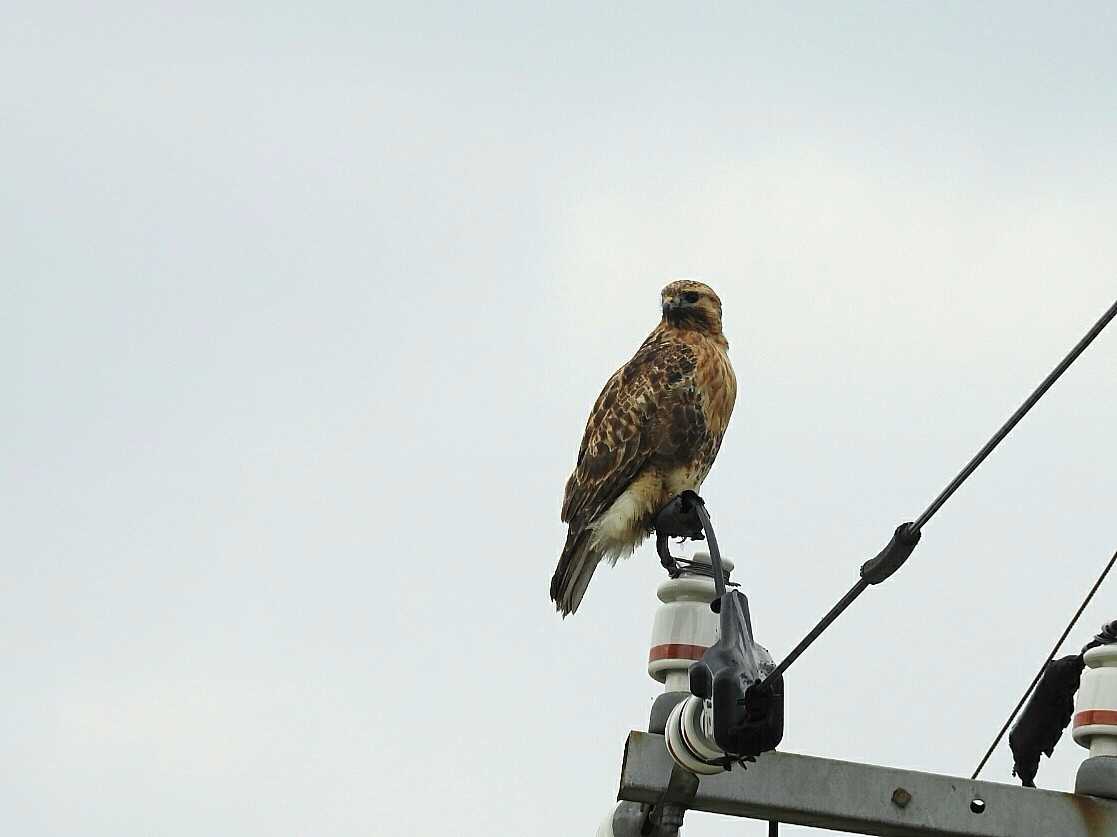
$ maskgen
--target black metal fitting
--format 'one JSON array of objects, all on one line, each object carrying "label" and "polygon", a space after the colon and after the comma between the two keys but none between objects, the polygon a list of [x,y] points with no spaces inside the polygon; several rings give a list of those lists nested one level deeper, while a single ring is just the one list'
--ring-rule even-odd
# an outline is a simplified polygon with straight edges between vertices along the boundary
[{"label": "black metal fitting", "polygon": [[723,594],[720,615],[720,637],[690,669],[691,692],[697,697],[711,701],[714,740],[724,752],[738,759],[750,759],[777,746],[783,735],[784,700],[783,679],[779,676],[761,686],[761,682],[772,667],[770,656],[754,641],[747,597],[737,589]]}]

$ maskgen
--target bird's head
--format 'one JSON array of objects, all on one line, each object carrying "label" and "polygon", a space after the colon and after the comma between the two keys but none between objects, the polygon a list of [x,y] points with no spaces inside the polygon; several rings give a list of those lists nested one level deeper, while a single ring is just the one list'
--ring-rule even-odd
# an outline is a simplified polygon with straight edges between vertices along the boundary
[{"label": "bird's head", "polygon": [[717,337],[722,336],[722,302],[713,289],[703,283],[693,280],[684,279],[671,282],[661,291],[661,302],[664,322],[678,328],[701,331]]}]

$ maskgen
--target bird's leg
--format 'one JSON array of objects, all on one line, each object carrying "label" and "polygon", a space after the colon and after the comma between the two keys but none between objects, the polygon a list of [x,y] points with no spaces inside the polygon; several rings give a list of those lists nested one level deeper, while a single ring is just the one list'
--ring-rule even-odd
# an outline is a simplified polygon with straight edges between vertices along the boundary
[{"label": "bird's leg", "polygon": [[656,540],[656,549],[660,557],[661,563],[668,573],[671,578],[676,578],[680,575],[681,571],[674,557],[670,554],[669,547],[669,539],[667,534],[662,532],[657,531]]}]

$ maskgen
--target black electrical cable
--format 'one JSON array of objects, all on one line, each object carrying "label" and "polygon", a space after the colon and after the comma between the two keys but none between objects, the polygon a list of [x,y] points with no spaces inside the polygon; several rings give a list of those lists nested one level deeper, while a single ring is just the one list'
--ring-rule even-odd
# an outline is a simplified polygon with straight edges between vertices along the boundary
[{"label": "black electrical cable", "polygon": [[912,525],[912,531],[919,531],[934,515],[939,509],[1018,423],[1117,314],[1117,301],[1106,312],[1015,412],[928,507]]},{"label": "black electrical cable", "polygon": [[716,601],[720,603],[721,598],[725,595],[726,589],[725,581],[726,577],[724,570],[719,548],[710,517],[702,502],[695,502],[693,505],[705,534],[710,554],[716,593]]},{"label": "black electrical cable", "polygon": [[1112,568],[1117,561],[1117,552],[1109,560],[1099,577],[1056,642],[1051,651],[1019,701],[1007,719],[971,776],[971,779],[976,779],[1024,704],[1042,677],[1044,672],[1067,637]]},{"label": "black electrical cable", "polygon": [[779,664],[765,677],[764,684],[783,673],[846,608],[869,586],[867,581],[862,578],[839,601]]},{"label": "black electrical cable", "polygon": [[890,568],[875,579],[866,577],[866,569],[872,564],[879,564],[891,557],[891,551],[903,551],[897,541],[908,542],[908,555],[917,540],[923,527],[1061,376],[1117,314],[1117,300],[1112,305],[967,464],[914,522],[905,524],[898,528],[891,543],[872,561],[862,567],[862,577],[850,590],[817,624],[765,680],[765,684],[775,676],[783,673],[852,602],[871,584],[879,583],[898,568],[907,555],[899,556]]}]

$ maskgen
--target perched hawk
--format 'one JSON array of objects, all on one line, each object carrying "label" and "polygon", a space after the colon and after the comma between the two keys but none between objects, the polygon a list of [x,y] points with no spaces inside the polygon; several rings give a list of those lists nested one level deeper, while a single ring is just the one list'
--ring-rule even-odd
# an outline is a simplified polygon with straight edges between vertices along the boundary
[{"label": "perched hawk", "polygon": [[629,555],[650,533],[656,513],[676,495],[688,489],[697,492],[715,460],[735,402],[736,380],[727,355],[728,344],[722,332],[722,303],[714,291],[703,283],[681,279],[666,286],[661,293],[663,318],[629,362],[610,378],[593,406],[579,451],[576,466],[566,485],[561,517],[569,526],[567,539],[551,582],[550,596],[563,616],[577,609],[600,559],[612,562]]}]

